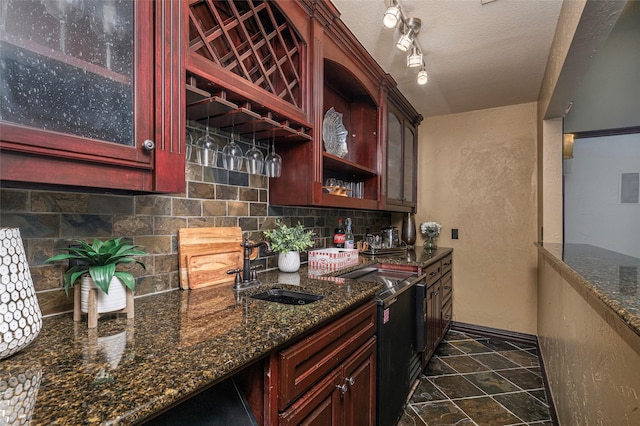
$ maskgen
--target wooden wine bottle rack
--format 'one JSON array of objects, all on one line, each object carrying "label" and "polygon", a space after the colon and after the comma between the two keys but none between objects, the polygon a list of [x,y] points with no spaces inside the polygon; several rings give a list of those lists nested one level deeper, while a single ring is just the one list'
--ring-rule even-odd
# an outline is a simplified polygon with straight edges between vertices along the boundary
[{"label": "wooden wine bottle rack", "polygon": [[301,40],[290,26],[284,16],[274,3],[265,0],[248,2],[218,1],[214,2],[206,1],[192,3],[189,7],[189,31],[190,41],[189,50],[225,70],[235,74],[298,108],[302,108]]}]

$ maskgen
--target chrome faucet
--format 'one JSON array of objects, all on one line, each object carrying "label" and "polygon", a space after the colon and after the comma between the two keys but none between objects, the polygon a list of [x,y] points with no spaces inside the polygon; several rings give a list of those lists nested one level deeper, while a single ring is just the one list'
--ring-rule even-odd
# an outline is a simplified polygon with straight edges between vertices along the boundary
[{"label": "chrome faucet", "polygon": [[268,241],[251,242],[248,237],[240,244],[243,248],[243,268],[235,269],[231,269],[227,271],[227,274],[236,274],[233,289],[238,290],[260,284],[260,282],[257,278],[256,270],[263,266],[261,265],[251,266],[251,261],[250,257],[253,249],[262,246],[266,247],[267,252],[271,251]]}]

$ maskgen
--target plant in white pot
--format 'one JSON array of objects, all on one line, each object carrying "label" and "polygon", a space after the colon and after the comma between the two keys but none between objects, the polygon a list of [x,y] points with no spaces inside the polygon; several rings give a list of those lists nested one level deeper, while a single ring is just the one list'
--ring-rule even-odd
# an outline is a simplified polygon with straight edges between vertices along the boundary
[{"label": "plant in white pot", "polygon": [[299,270],[300,264],[300,252],[314,246],[314,242],[312,238],[315,234],[313,231],[306,231],[299,221],[295,227],[289,227],[281,221],[277,220],[275,229],[263,231],[264,235],[269,239],[270,243],[271,251],[279,253],[278,262],[278,268],[283,272],[295,272]]},{"label": "plant in white pot", "polygon": [[122,264],[136,263],[146,269],[145,264],[133,257],[147,254],[140,246],[124,243],[122,237],[102,242],[96,238],[91,245],[81,240],[74,241],[78,245],[73,245],[65,249],[68,253],[56,255],[46,260],[46,262],[52,262],[64,260],[73,260],[75,264],[64,273],[64,287],[67,294],[80,277],[82,289],[81,308],[82,312],[87,313],[88,307],[89,291],[93,288],[98,287],[97,308],[98,313],[111,312],[126,308],[126,291],[125,286],[133,292],[135,288],[135,280],[130,271],[117,271],[116,266]]}]

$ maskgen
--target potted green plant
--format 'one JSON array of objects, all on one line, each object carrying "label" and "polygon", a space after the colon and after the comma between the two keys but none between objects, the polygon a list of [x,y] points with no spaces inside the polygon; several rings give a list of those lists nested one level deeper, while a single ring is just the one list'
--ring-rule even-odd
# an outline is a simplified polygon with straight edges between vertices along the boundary
[{"label": "potted green plant", "polygon": [[299,253],[313,246],[314,242],[312,238],[315,234],[313,231],[306,231],[299,221],[295,227],[289,227],[280,220],[276,220],[276,229],[263,231],[263,233],[270,242],[271,251],[279,253],[278,262],[278,268],[283,272],[297,272],[300,266],[300,257]]},{"label": "potted green plant", "polygon": [[131,290],[135,291],[135,280],[130,271],[117,271],[116,266],[122,264],[136,263],[146,269],[145,264],[133,257],[147,254],[140,246],[124,243],[121,238],[110,239],[103,242],[95,238],[91,245],[81,240],[74,240],[74,244],[65,249],[67,253],[56,255],[46,260],[46,262],[53,262],[65,260],[72,260],[74,264],[64,273],[64,287],[67,294],[70,288],[74,286],[78,278],[81,278],[82,292],[81,304],[82,312],[88,312],[88,294],[91,288],[96,287],[101,290],[98,294],[98,313],[110,312],[122,309],[126,306],[126,291],[124,285]]}]

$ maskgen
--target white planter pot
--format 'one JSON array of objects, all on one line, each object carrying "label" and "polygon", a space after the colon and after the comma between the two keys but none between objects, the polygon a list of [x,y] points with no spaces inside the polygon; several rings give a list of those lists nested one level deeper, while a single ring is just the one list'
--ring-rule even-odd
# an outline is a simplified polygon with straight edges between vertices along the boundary
[{"label": "white planter pot", "polygon": [[88,302],[90,289],[95,288],[97,289],[97,313],[103,313],[117,311],[126,308],[126,289],[123,283],[118,278],[114,276],[110,284],[109,293],[105,293],[96,286],[92,278],[88,275],[81,276],[81,311],[84,313],[88,313]]},{"label": "white planter pot", "polygon": [[298,252],[292,251],[287,252],[279,253],[278,262],[278,267],[280,271],[285,272],[295,272],[299,270],[300,266],[300,256]]}]

